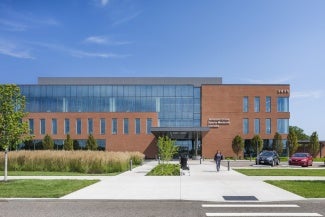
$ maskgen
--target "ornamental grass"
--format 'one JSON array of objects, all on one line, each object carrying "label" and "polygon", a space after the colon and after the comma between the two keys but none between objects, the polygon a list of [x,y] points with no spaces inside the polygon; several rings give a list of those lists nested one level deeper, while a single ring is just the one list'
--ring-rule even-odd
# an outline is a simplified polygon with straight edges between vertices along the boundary
[{"label": "ornamental grass", "polygon": [[[130,165],[130,159],[133,165],[137,165],[141,164],[144,158],[143,154],[139,152],[115,152],[93,151],[56,151],[52,150],[36,151],[27,151],[24,150],[20,151],[13,151],[8,153],[8,171],[37,171],[60,172],[76,172],[88,174],[99,174],[121,172],[128,170]],[[4,153],[0,153],[0,170],[4,170]]]}]

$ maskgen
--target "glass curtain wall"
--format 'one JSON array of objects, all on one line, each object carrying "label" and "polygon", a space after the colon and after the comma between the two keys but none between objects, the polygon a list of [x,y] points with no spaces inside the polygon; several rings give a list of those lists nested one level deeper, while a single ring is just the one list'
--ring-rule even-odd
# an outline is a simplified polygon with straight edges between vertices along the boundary
[{"label": "glass curtain wall", "polygon": [[200,126],[200,119],[201,89],[197,88],[192,85],[20,85],[22,95],[26,96],[27,103],[26,108],[26,112],[158,112],[158,124],[161,127],[196,127]]}]

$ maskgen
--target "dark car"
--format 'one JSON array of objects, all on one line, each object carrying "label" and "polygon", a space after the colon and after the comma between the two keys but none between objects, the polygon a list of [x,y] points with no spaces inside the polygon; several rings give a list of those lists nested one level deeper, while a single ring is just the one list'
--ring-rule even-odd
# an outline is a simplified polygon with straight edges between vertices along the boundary
[{"label": "dark car", "polygon": [[313,157],[308,153],[296,153],[292,155],[289,160],[289,165],[306,166],[304,167],[312,166],[313,162]]},{"label": "dark car", "polygon": [[279,165],[280,161],[278,154],[274,151],[263,151],[257,156],[256,160],[256,164],[265,164],[273,166],[278,165]]}]

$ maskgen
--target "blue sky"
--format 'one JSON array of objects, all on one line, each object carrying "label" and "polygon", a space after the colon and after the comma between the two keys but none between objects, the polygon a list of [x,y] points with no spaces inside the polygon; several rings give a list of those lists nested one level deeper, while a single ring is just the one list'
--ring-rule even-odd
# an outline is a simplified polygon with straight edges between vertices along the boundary
[{"label": "blue sky", "polygon": [[291,114],[290,125],[300,126],[308,135],[317,130],[320,139],[325,140],[324,112],[325,108],[325,1],[321,0],[170,0],[57,0],[53,1],[33,0],[0,0],[0,83],[35,84],[38,77],[67,76],[104,77],[116,76],[127,77],[159,77],[166,76],[189,77],[222,76],[224,84],[262,84],[275,83],[291,85],[290,110]]}]

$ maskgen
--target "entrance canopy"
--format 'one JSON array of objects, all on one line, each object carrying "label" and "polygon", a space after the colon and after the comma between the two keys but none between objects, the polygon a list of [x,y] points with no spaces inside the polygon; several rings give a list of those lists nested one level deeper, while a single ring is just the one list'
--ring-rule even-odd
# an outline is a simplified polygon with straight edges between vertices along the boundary
[{"label": "entrance canopy", "polygon": [[155,137],[166,136],[174,140],[197,140],[198,138],[202,138],[203,133],[207,133],[209,131],[209,127],[153,127],[152,126],[151,131],[155,136]]}]

